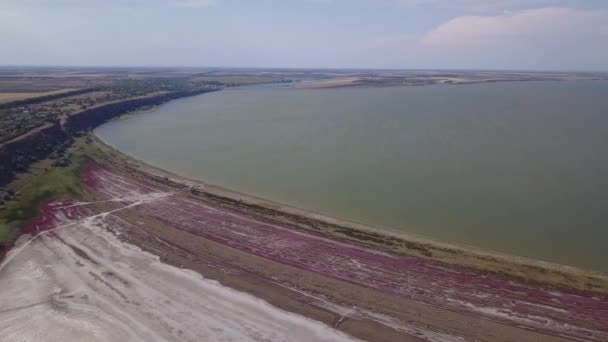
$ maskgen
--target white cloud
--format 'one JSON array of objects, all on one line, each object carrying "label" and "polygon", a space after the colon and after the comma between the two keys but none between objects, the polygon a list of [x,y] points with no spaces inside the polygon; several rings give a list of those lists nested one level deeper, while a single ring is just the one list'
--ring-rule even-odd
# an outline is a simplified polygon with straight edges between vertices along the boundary
[{"label": "white cloud", "polygon": [[384,0],[396,6],[408,8],[438,8],[458,10],[465,12],[475,12],[479,13],[488,12],[500,12],[552,6],[576,6],[581,4],[580,1],[574,0]]},{"label": "white cloud", "polygon": [[493,61],[496,65],[515,64],[525,61],[529,61],[532,67],[549,67],[561,65],[573,68],[578,65],[584,68],[605,67],[608,56],[608,36],[603,32],[608,24],[608,12],[570,9],[566,8],[542,8],[492,16],[464,16],[453,19],[439,26],[421,38],[421,47],[431,54],[449,54],[445,57],[456,61],[467,59],[471,62]]}]

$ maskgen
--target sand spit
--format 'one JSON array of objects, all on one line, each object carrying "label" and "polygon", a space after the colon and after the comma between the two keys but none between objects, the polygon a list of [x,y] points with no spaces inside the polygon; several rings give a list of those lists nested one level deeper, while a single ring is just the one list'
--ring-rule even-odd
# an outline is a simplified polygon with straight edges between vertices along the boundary
[{"label": "sand spit", "polygon": [[354,339],[323,324],[276,308],[264,301],[221,285],[217,282],[202,278],[198,273],[161,263],[159,258],[119,239],[120,232],[109,228],[116,212],[163,199],[171,194],[159,192],[115,199],[123,205],[106,212],[96,213],[84,208],[90,203],[69,204],[55,203],[46,207],[46,220],[35,223],[33,239],[25,234],[0,267],[0,335],[4,341],[236,341],[353,341]]},{"label": "sand spit", "polygon": [[[608,299],[590,293],[561,289],[548,289],[469,270],[447,267],[437,262],[409,256],[398,255],[338,241],[322,235],[306,233],[266,217],[249,216],[233,209],[194,200],[186,196],[169,196],[146,202],[132,208],[135,213],[177,230],[183,231],[240,251],[301,270],[432,306],[494,321],[505,325],[523,328],[544,334],[586,341],[608,341]],[[86,169],[85,182],[107,198],[129,198],[157,193],[163,189],[142,180],[135,180],[105,168],[92,166]],[[359,310],[353,316],[362,315]]]},{"label": "sand spit", "polygon": [[334,78],[316,81],[310,82],[306,82],[296,85],[295,88],[302,89],[312,89],[335,88],[354,86],[358,84],[356,83],[363,79],[359,77],[347,77],[345,78]]}]

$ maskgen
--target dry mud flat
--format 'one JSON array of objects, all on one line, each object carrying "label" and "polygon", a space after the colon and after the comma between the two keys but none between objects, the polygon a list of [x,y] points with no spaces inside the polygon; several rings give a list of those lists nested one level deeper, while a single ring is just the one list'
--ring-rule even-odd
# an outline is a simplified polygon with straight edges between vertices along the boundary
[{"label": "dry mud flat", "polygon": [[120,167],[89,164],[83,174],[88,202],[46,204],[42,217],[25,228],[36,238],[22,241],[7,257],[0,268],[0,285],[4,289],[0,297],[0,335],[18,340],[39,340],[41,336],[54,336],[53,340],[182,340],[337,341],[357,338],[376,341],[608,341],[608,298],[588,292],[540,287],[476,271],[447,266],[431,260],[398,254],[344,242],[333,237],[309,231],[202,196],[135,175]]}]

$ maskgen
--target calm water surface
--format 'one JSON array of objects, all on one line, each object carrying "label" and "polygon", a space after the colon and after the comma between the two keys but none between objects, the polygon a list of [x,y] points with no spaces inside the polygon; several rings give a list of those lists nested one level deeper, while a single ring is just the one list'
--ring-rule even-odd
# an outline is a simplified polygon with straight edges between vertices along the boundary
[{"label": "calm water surface", "polygon": [[608,81],[579,82],[528,82],[449,86],[307,90],[276,88],[247,88],[223,91],[175,101],[143,114],[108,123],[95,131],[101,138],[122,151],[166,169],[259,196],[332,215],[439,239],[600,270],[608,271]]}]

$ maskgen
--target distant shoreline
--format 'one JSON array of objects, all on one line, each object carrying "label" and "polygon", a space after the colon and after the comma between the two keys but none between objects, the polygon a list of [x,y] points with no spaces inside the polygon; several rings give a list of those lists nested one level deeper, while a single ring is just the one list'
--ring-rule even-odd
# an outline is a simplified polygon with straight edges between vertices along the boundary
[{"label": "distant shoreline", "polygon": [[312,81],[308,81],[295,84],[293,88],[300,89],[325,89],[355,87],[385,87],[408,86],[449,85],[464,85],[488,83],[515,82],[548,81],[603,80],[608,80],[608,76],[597,74],[566,74],[544,73],[525,73],[492,74],[492,73],[486,75],[485,73],[468,75],[411,75],[405,76],[397,74],[393,75],[356,75],[336,76]]}]

